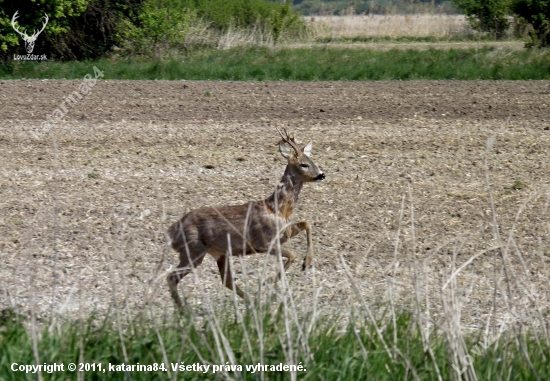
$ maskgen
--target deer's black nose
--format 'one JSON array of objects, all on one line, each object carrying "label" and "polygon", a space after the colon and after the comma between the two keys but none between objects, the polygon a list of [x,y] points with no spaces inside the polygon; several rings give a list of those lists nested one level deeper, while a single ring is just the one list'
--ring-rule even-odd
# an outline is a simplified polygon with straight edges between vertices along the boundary
[{"label": "deer's black nose", "polygon": [[325,179],[325,174],[323,173],[321,173],[313,179],[316,181],[320,181]]}]

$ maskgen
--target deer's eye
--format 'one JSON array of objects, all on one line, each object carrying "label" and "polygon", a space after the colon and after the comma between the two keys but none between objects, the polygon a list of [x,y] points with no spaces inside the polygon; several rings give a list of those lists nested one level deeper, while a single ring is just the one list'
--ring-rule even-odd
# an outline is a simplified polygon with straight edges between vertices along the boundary
[{"label": "deer's eye", "polygon": [[303,169],[309,168],[309,165],[307,164],[300,164],[301,168],[305,168]]}]

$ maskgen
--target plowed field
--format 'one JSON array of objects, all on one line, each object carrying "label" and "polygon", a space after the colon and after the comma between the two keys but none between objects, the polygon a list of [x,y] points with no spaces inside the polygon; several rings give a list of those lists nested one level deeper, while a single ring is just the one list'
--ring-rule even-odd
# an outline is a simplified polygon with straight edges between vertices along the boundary
[{"label": "plowed field", "polygon": [[[80,87],[80,81],[0,81],[0,254],[0,308],[15,306],[26,312],[33,302],[40,314],[104,311],[115,298],[130,311],[142,308],[148,300],[158,311],[173,308],[164,279],[168,270],[177,263],[177,255],[166,244],[164,230],[186,212],[202,205],[235,204],[268,197],[286,165],[276,148],[278,136],[274,126],[287,126],[301,142],[313,141],[313,160],[325,171],[326,181],[304,186],[294,220],[308,219],[313,225],[315,257],[313,270],[299,271],[306,246],[304,235],[287,244],[299,258],[287,273],[291,290],[306,303],[317,292],[320,308],[330,311],[351,305],[356,298],[351,282],[372,305],[384,304],[389,298],[408,306],[416,289],[423,301],[427,292],[434,318],[441,312],[441,288],[454,270],[479,253],[456,277],[458,289],[463,290],[464,323],[481,325],[495,300],[499,314],[506,313],[504,299],[510,297],[522,315],[538,307],[547,312],[550,304],[550,207],[550,82],[421,81],[417,82],[278,82],[100,81],[87,94],[73,102],[65,99]],[[207,257],[199,269],[198,277],[188,276],[180,283],[180,292],[192,303],[199,303],[204,291],[215,301],[231,300],[231,291],[222,288],[214,261]],[[233,262],[238,283],[253,286],[264,270],[269,276],[276,269],[276,258],[258,255]],[[45,129],[41,123],[58,108],[65,117]],[[344,270],[342,259],[351,267],[351,281]],[[494,136],[494,143],[487,150],[487,139]],[[505,285],[512,285],[512,294],[507,294]]]}]

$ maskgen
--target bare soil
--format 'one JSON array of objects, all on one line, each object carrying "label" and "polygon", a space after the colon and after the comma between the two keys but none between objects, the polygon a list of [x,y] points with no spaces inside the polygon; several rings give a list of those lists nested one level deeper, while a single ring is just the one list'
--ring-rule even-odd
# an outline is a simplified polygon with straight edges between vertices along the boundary
[{"label": "bare soil", "polygon": [[[288,272],[290,288],[305,302],[317,292],[321,310],[331,311],[354,304],[353,281],[369,304],[381,305],[391,298],[405,306],[412,302],[414,288],[430,300],[432,318],[442,313],[441,288],[455,269],[483,250],[456,278],[463,295],[463,322],[481,326],[496,299],[497,311],[504,315],[506,298],[525,317],[536,308],[547,314],[550,303],[550,221],[549,216],[550,82],[429,81],[407,82],[269,82],[101,81],[50,130],[40,125],[80,85],[80,81],[0,81],[0,193],[0,309],[15,306],[25,312],[33,305],[43,316],[53,311],[72,314],[107,309],[114,298],[129,311],[143,308],[148,300],[159,312],[173,308],[164,279],[177,257],[166,244],[164,230],[190,209],[205,205],[242,203],[267,197],[286,166],[276,147],[279,138],[274,126],[287,126],[301,142],[313,141],[313,160],[325,170],[326,182],[305,185],[294,219],[311,221],[314,229],[315,268],[301,273],[301,260],[305,254],[305,237],[299,236],[288,244],[300,259]],[[180,283],[180,291],[192,303],[200,303],[204,291],[215,301],[231,300],[231,292],[221,286],[215,263],[207,258],[198,271],[199,280],[190,275]],[[255,285],[254,280],[275,271],[276,259],[260,255],[234,261],[238,282]],[[341,260],[349,265],[354,278],[347,278]],[[501,254],[492,247],[503,244],[505,271]],[[486,141],[495,135],[494,145],[487,150]],[[495,222],[489,193],[494,201]]]}]

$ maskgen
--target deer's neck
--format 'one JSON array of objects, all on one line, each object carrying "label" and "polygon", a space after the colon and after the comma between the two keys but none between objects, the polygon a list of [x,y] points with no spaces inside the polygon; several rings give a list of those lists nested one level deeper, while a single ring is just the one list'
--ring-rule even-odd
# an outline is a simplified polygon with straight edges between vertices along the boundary
[{"label": "deer's neck", "polygon": [[298,198],[303,186],[303,182],[299,174],[294,173],[287,167],[281,181],[272,195],[265,200],[267,206],[273,213],[278,215],[286,220],[290,220],[294,211],[294,207],[298,200]]},{"label": "deer's neck", "polygon": [[302,175],[292,170],[290,166],[287,166],[283,175],[281,182],[285,185],[287,192],[286,191],[287,197],[293,197],[294,203],[298,202],[298,198],[303,186],[303,179]]}]

